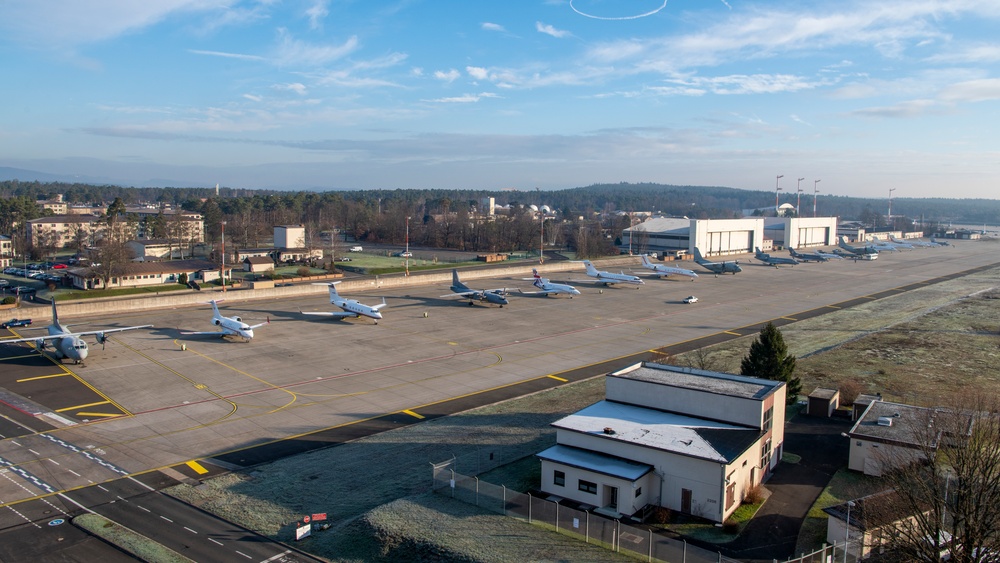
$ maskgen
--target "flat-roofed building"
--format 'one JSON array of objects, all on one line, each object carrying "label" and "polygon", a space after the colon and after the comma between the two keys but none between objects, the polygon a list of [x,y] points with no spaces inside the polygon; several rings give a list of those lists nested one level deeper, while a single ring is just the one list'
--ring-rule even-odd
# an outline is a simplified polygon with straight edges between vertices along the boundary
[{"label": "flat-roofed building", "polygon": [[606,399],[553,423],[557,436],[557,445],[538,454],[542,464],[542,491],[594,507],[604,512],[632,515],[649,505],[659,506],[723,523],[751,489],[759,485],[779,462],[783,445],[786,396],[785,383],[714,372],[644,362],[606,376]]}]

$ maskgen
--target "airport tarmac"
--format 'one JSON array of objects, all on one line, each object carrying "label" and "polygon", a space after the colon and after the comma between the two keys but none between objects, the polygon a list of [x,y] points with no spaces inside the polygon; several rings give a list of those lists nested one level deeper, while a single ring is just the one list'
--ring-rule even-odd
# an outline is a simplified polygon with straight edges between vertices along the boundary
[{"label": "airport tarmac", "polygon": [[[600,288],[577,283],[582,295],[572,298],[511,295],[511,304],[501,309],[441,298],[449,289],[440,285],[346,295],[372,305],[386,298],[385,319],[375,326],[370,319],[335,320],[301,315],[301,311],[333,310],[325,296],[222,304],[223,315],[238,315],[251,324],[270,319],[251,342],[207,336],[182,336],[181,331],[213,330],[209,305],[76,320],[75,329],[151,324],[156,328],[115,334],[104,349],[93,345],[85,365],[62,365],[41,358],[27,346],[0,346],[0,412],[5,439],[0,440],[0,465],[9,470],[0,484],[0,507],[171,466],[193,478],[327,443],[321,430],[344,429],[360,433],[444,414],[488,396],[515,395],[562,384],[574,377],[597,375],[579,368],[628,360],[648,351],[699,339],[749,333],[748,328],[775,318],[792,323],[798,314],[873,296],[970,270],[997,265],[996,243],[957,241],[954,247],[887,253],[873,262],[846,260],[773,268],[742,258],[743,273],[715,277],[706,270],[696,281],[647,279],[645,286]],[[476,281],[474,288],[520,287],[530,291],[530,281],[502,278]],[[584,279],[582,272],[553,277],[553,281]],[[683,297],[697,294],[699,303],[683,304]]]}]

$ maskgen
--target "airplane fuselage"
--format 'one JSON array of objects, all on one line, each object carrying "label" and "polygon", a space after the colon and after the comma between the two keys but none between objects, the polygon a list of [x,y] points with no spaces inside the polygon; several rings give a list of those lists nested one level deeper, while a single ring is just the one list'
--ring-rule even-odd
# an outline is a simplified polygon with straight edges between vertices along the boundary
[{"label": "airplane fuselage", "polygon": [[[76,363],[80,363],[87,358],[89,351],[88,344],[79,337],[71,336],[53,339],[53,350],[57,358],[64,358],[72,360]],[[59,324],[47,326],[48,335],[55,336],[66,334],[70,332],[67,328]],[[44,341],[40,341],[36,344],[39,350],[44,349]]]},{"label": "airplane fuselage", "polygon": [[230,335],[239,336],[248,341],[253,339],[254,333],[252,328],[237,317],[220,317],[213,320],[214,324],[222,329],[222,335]]},{"label": "airplane fuselage", "polygon": [[378,320],[383,318],[381,313],[373,308],[362,304],[356,300],[344,300],[332,302],[334,305],[346,312],[353,313],[358,316],[364,316]]}]

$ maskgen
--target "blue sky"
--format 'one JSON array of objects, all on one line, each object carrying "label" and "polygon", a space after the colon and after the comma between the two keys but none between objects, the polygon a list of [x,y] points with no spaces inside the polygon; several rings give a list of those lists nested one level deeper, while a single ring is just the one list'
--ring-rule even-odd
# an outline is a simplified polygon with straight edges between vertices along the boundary
[{"label": "blue sky", "polygon": [[401,0],[390,2],[351,0],[41,0],[0,3],[0,50],[5,80],[0,123],[0,166],[143,183],[261,188],[399,188],[554,189],[618,181],[721,186],[796,192],[877,197],[944,197],[1000,197],[1000,3],[995,0],[897,0],[845,2],[708,0],[528,0],[503,1]]}]

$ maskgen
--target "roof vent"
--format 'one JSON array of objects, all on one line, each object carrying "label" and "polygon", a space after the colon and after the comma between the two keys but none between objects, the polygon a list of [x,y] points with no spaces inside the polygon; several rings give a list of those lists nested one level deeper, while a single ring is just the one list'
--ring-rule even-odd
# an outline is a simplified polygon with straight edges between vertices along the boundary
[{"label": "roof vent", "polygon": [[885,426],[889,427],[893,425],[893,417],[887,417],[883,416],[878,418],[877,423],[880,426]]},{"label": "roof vent", "polygon": [[605,427],[603,430],[604,434],[610,435],[614,435],[616,433],[614,429],[611,427]]}]

